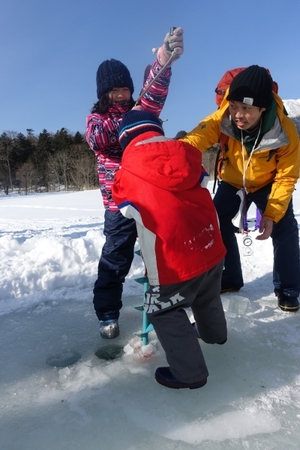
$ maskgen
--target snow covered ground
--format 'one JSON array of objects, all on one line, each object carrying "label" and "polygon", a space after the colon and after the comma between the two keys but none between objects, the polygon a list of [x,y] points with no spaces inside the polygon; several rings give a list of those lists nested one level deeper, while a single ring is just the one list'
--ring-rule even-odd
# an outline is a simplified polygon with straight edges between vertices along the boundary
[{"label": "snow covered ground", "polygon": [[[116,340],[107,342],[100,338],[92,303],[92,290],[103,239],[103,211],[99,190],[85,192],[0,196],[0,203],[0,446],[1,450],[125,450],[156,449],[173,450],[202,449],[209,450],[300,449],[300,314],[284,313],[277,308],[272,285],[272,241],[254,241],[252,256],[245,255],[239,235],[246,285],[239,293],[223,296],[229,331],[228,343],[223,346],[202,345],[210,374],[207,385],[199,390],[174,390],[165,388],[156,383],[153,376],[157,366],[166,364],[164,354],[156,340],[155,332],[150,332],[150,346],[137,349],[141,339],[135,334],[142,330],[141,313],[133,307],[142,303],[143,287],[134,279],[143,275],[141,260],[137,254],[125,285],[120,323],[121,335]],[[300,183],[294,195],[295,213],[300,224]],[[105,350],[120,352],[114,360],[99,359]]]}]

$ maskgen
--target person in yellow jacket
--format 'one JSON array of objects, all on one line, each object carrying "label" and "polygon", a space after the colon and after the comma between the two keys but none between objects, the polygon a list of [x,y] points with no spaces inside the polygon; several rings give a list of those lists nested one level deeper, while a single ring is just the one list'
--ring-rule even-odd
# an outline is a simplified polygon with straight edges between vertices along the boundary
[{"label": "person in yellow jacket", "polygon": [[274,256],[273,277],[274,291],[278,299],[278,305],[282,310],[295,312],[299,309],[300,271],[298,224],[293,213],[292,195],[300,173],[300,155],[299,136],[295,125],[292,120],[285,115],[283,102],[277,94],[272,91],[272,79],[265,68],[253,64],[238,74],[232,82],[219,109],[207,117],[182,139],[202,152],[220,140],[221,133],[227,136],[227,144],[223,155],[222,180],[214,198],[214,203],[219,217],[222,236],[227,251],[222,279],[222,292],[237,292],[244,284],[238,247],[235,234],[237,225],[242,229],[243,216],[252,202],[256,204],[262,215],[259,231],[258,240],[265,240],[271,236],[273,242]]}]

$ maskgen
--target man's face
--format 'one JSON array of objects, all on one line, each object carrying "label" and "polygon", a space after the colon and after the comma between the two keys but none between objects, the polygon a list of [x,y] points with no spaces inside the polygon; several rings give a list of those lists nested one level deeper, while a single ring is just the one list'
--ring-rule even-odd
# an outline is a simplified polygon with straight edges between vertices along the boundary
[{"label": "man's face", "polygon": [[267,109],[265,108],[260,108],[256,106],[250,106],[238,101],[229,101],[229,112],[233,121],[234,121],[237,127],[242,130],[250,130],[256,127],[259,122],[261,118],[262,113]]}]

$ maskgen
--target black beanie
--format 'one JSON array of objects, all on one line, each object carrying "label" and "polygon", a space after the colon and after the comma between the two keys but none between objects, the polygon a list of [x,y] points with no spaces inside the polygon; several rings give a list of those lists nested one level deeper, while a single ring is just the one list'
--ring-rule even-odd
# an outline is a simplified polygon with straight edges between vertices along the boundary
[{"label": "black beanie", "polygon": [[162,127],[162,122],[157,116],[152,113],[147,111],[136,110],[132,110],[126,113],[125,113],[119,127],[119,141],[123,151],[129,143],[136,137],[148,131],[155,131],[160,133],[158,134],[164,135],[164,131]]},{"label": "black beanie", "polygon": [[134,89],[133,82],[129,71],[125,65],[119,61],[114,59],[106,60],[107,61],[102,62],[98,68],[96,76],[97,92],[97,96],[99,100],[102,95],[110,91],[114,88],[125,87],[129,88],[132,96]]},{"label": "black beanie", "polygon": [[272,92],[272,79],[266,70],[266,69],[257,65],[252,65],[240,72],[233,80],[230,85],[229,92],[226,99],[230,101],[238,101],[248,105],[267,108],[271,105],[273,97]]}]

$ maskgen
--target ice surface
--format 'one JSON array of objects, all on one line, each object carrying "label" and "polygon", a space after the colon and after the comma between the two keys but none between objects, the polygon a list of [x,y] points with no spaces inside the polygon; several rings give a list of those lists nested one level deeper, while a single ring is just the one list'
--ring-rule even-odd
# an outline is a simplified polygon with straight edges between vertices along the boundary
[{"label": "ice surface", "polygon": [[[165,357],[153,331],[147,349],[140,349],[141,313],[134,308],[142,302],[143,287],[133,279],[144,275],[140,257],[136,256],[124,288],[123,307],[120,320],[121,337],[108,342],[99,337],[97,320],[92,307],[92,289],[103,239],[103,212],[98,190],[85,192],[21,196],[12,195],[0,197],[0,428],[0,448],[4,450],[107,450],[125,450],[156,449],[173,450],[202,449],[209,450],[300,449],[300,331],[299,314],[284,313],[277,308],[272,285],[272,241],[254,241],[252,256],[242,255],[245,285],[241,292],[222,296],[230,334],[225,346],[202,345],[210,374],[207,385],[200,390],[171,390],[158,385],[153,378],[156,367],[166,364]],[[294,196],[295,214],[300,217],[300,188],[299,184]],[[108,350],[116,352],[114,360],[98,358]]]}]

